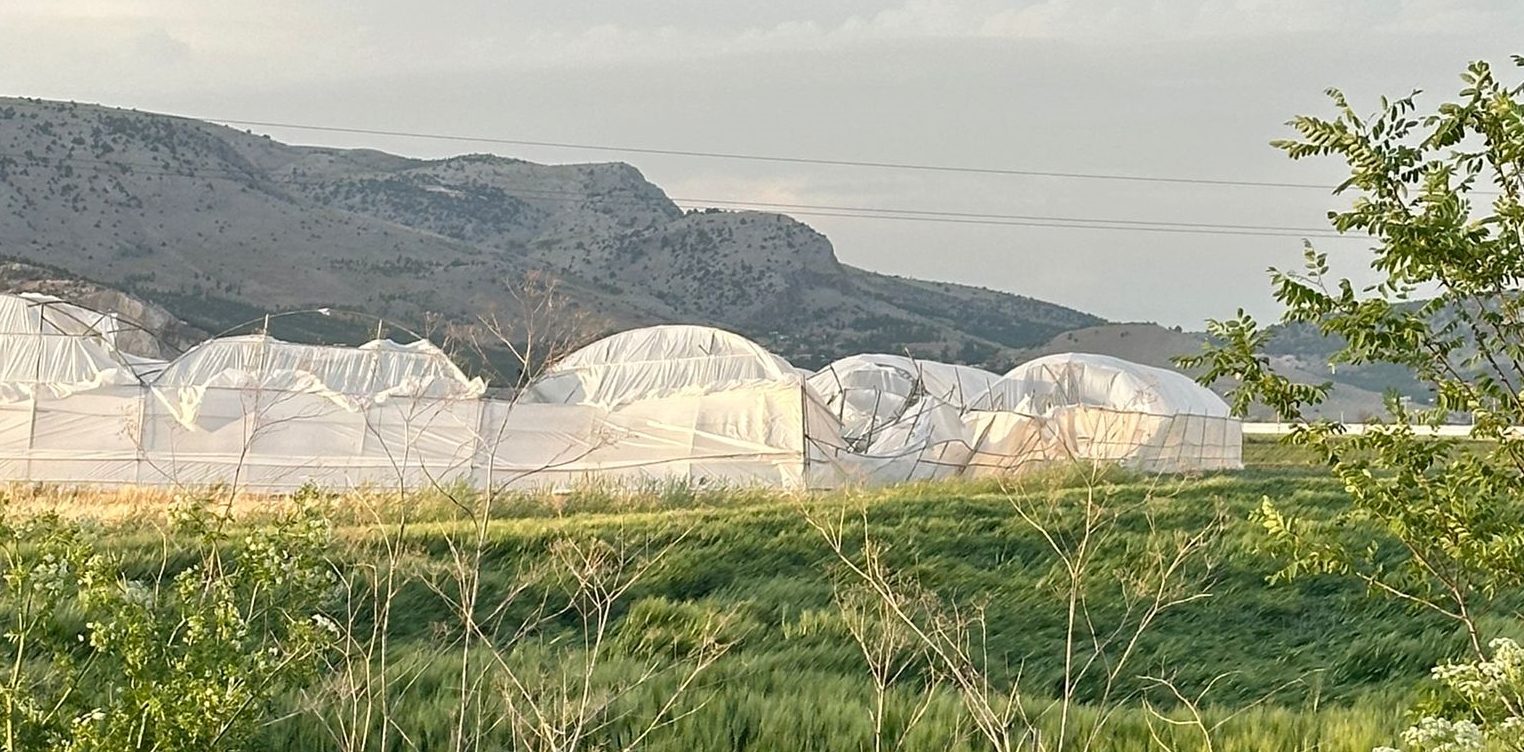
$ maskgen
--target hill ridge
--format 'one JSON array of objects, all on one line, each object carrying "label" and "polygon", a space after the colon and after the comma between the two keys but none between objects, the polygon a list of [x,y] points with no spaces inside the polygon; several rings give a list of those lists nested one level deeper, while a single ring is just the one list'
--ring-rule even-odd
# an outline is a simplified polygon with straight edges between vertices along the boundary
[{"label": "hill ridge", "polygon": [[546,165],[484,153],[422,160],[373,150],[289,145],[249,132],[190,118],[84,104],[0,98],[0,238],[0,255],[58,268],[155,302],[203,329],[219,331],[251,307],[280,310],[320,304],[347,307],[411,323],[435,316],[462,323],[502,302],[509,285],[534,269],[554,273],[575,305],[610,328],[672,322],[712,324],[735,330],[808,367],[860,351],[902,351],[1001,368],[1019,352],[1067,330],[1104,323],[1099,317],[1037,299],[974,287],[879,274],[840,263],[828,239],[802,222],[771,211],[683,210],[632,165],[617,162]]}]

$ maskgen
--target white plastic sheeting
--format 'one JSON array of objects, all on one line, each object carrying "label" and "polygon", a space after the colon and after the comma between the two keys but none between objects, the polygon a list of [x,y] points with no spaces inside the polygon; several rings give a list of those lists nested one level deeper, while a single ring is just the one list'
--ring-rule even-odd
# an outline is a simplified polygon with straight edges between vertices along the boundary
[{"label": "white plastic sheeting", "polygon": [[848,451],[843,460],[861,482],[886,483],[960,475],[1006,474],[1066,461],[1105,461],[1157,472],[1227,469],[1241,467],[1241,435],[1238,422],[1230,417],[1226,403],[1182,374],[1100,355],[1060,354],[1028,362],[999,377],[974,368],[887,355],[860,355],[839,360],[809,380],[842,424],[841,434]]},{"label": "white plastic sheeting", "polygon": [[803,378],[788,362],[742,336],[709,327],[685,325],[666,325],[631,330],[610,336],[569,354],[533,383],[522,400],[529,402],[587,404],[613,408],[640,401],[687,395],[699,395],[777,385],[798,386]]},{"label": "white plastic sheeting", "polygon": [[373,412],[390,400],[474,400],[482,395],[486,387],[480,379],[468,379],[443,351],[426,341],[403,344],[381,339],[353,348],[317,346],[284,342],[261,334],[210,339],[159,369],[151,381],[152,393],[166,412],[187,428],[196,424],[202,410],[234,414],[241,406],[252,415],[274,414],[280,423],[300,422],[313,424],[316,433],[322,433],[316,422],[357,424],[353,416],[341,416],[335,410],[356,414]]},{"label": "white plastic sheeting", "polygon": [[1071,460],[1116,462],[1139,469],[1160,472],[1241,468],[1241,424],[1230,416],[1229,406],[1219,397],[1180,373],[1101,355],[1069,353],[1048,356],[1017,366],[970,403],[972,411],[967,419],[973,442],[966,473],[1011,473],[1031,466]]},{"label": "white plastic sheeting", "polygon": [[839,444],[839,428],[796,370],[784,360],[739,335],[703,326],[671,325],[632,330],[610,336],[569,355],[536,380],[515,405],[493,407],[504,413],[502,438],[493,454],[493,472],[511,477],[649,479],[672,478],[693,482],[723,482],[798,488],[830,484],[835,475],[830,450]]},{"label": "white plastic sheeting", "polygon": [[217,381],[253,382],[258,385],[278,389],[299,381],[302,392],[316,387],[337,395],[380,401],[391,395],[456,399],[480,397],[486,387],[480,379],[468,379],[444,352],[426,340],[403,345],[389,340],[376,340],[354,348],[320,346],[283,342],[262,334],[218,338],[204,342],[159,370],[152,383],[162,387],[197,387]]},{"label": "white plastic sheeting", "polygon": [[928,407],[943,404],[962,412],[974,396],[985,393],[1001,377],[974,367],[914,359],[904,356],[880,354],[864,354],[843,358],[823,368],[809,378],[809,383],[841,423],[843,437],[865,449],[891,427],[913,422]]},{"label": "white plastic sheeting", "polygon": [[880,484],[941,477],[961,473],[971,453],[963,418],[973,397],[986,391],[1000,377],[977,368],[882,354],[848,356],[825,367],[810,378],[810,385],[840,424],[841,462],[857,483]]},{"label": "white plastic sheeting", "polygon": [[70,304],[59,299],[39,294],[0,295],[0,401],[11,402],[27,400],[40,393],[56,397],[101,386],[138,383],[138,377],[113,346],[117,323],[115,317]]},{"label": "white plastic sheeting", "polygon": [[972,409],[1015,412],[1040,416],[1056,406],[1086,406],[1158,415],[1183,414],[1229,417],[1229,407],[1220,397],[1178,372],[1139,364],[1110,356],[1079,353],[1063,353],[1044,357],[1019,365],[997,380],[970,401]]},{"label": "white plastic sheeting", "polygon": [[221,482],[278,491],[310,481],[333,487],[464,482],[481,486],[567,486],[591,479],[627,482],[668,479],[800,489],[1013,471],[1070,458],[1115,461],[1151,470],[1195,470],[1238,466],[1239,428],[1220,400],[1180,375],[1098,356],[1058,356],[1032,362],[998,378],[979,369],[879,355],[854,356],[809,376],[744,337],[707,327],[663,326],[618,333],[569,355],[511,401],[485,398],[483,382],[468,378],[433,344],[378,341],[356,348],[295,345],[259,335],[211,340],[169,363],[127,358],[112,346],[113,319],[54,299],[0,295],[0,479],[98,484],[200,485]]}]

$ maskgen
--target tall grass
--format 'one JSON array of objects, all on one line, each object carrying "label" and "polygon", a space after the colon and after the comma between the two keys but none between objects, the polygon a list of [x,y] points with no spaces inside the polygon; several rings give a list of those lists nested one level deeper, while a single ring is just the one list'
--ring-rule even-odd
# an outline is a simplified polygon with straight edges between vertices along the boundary
[{"label": "tall grass", "polygon": [[[1037,493],[1078,500],[1094,480],[1063,469],[1013,483],[986,480],[799,495],[762,490],[653,484],[633,489],[589,484],[565,493],[533,492],[481,498],[464,488],[403,493],[375,488],[332,494],[308,488],[301,501],[324,505],[337,528],[339,567],[375,565],[395,540],[393,567],[413,573],[443,566],[471,520],[461,504],[489,503],[481,570],[483,603],[502,603],[557,540],[616,540],[634,550],[663,550],[666,554],[631,590],[614,615],[614,650],[596,675],[613,686],[641,672],[653,655],[681,643],[698,613],[725,613],[734,647],[684,699],[680,719],[645,741],[651,750],[870,750],[869,684],[861,655],[845,633],[832,599],[839,576],[834,557],[802,514],[831,515],[887,544],[895,566],[951,599],[983,604],[993,673],[1037,688],[1059,686],[1063,637],[1060,604],[1051,587],[1052,563],[1039,536],[1011,519],[1010,494]],[[1218,751],[1365,750],[1393,739],[1405,707],[1430,666],[1460,653],[1461,635],[1438,619],[1373,598],[1351,582],[1324,576],[1272,588],[1265,579],[1277,566],[1264,552],[1250,513],[1265,496],[1304,515],[1331,519],[1344,493],[1334,482],[1308,469],[1279,468],[1195,477],[1147,477],[1112,471],[1099,478],[1116,503],[1147,505],[1166,526],[1187,529],[1226,509],[1229,526],[1211,552],[1211,597],[1165,616],[1141,641],[1137,673],[1169,677],[1189,694],[1212,683],[1203,718],[1218,727]],[[438,592],[406,577],[393,595],[386,659],[411,679],[393,693],[393,750],[442,748],[461,702],[450,667],[436,658],[460,633]],[[101,495],[39,488],[13,493],[13,509],[71,508],[110,527],[113,550],[136,577],[159,575],[158,545],[169,496],[143,492]],[[1175,726],[1149,712],[1145,703],[1177,720],[1186,709],[1139,676],[1129,677],[1122,710],[1088,707],[1082,686],[1075,734],[1106,712],[1115,713],[1097,751],[1151,749],[1163,740],[1181,750],[1202,748],[1191,727]],[[904,749],[982,749],[953,695],[927,687],[930,675],[912,672],[891,692],[891,728],[932,691],[928,713],[905,739]],[[268,749],[333,749],[321,720],[332,697],[319,688],[284,700],[261,739]],[[553,620],[508,652],[523,668],[580,661],[574,621]],[[228,506],[238,515],[230,536],[256,525],[291,499],[247,496]],[[1121,571],[1158,530],[1123,528],[1101,567]],[[618,701],[637,707],[656,703],[668,688],[656,681]],[[598,737],[616,749],[631,731],[616,722]],[[484,748],[509,748],[506,728],[494,728]],[[503,697],[491,686],[479,699],[489,716]],[[536,591],[540,604],[555,595]]]},{"label": "tall grass", "polygon": [[[643,748],[654,752],[815,750],[825,752],[872,749],[872,729],[867,712],[870,699],[865,681],[851,671],[804,671],[763,658],[729,662],[686,698],[682,719],[650,738]],[[1398,701],[1370,697],[1358,704],[1316,708],[1269,705],[1244,709],[1225,706],[1208,706],[1202,715],[1214,732],[1215,748],[1229,752],[1365,752],[1393,740],[1403,724]],[[449,735],[455,709],[448,670],[437,666],[426,671],[408,695],[428,700],[401,702],[395,722],[422,749],[440,748]],[[1136,752],[1153,749],[1204,750],[1198,730],[1162,721],[1139,705],[1111,716],[1094,752]],[[972,752],[987,749],[974,735],[956,696],[938,690],[924,719],[903,735],[892,733],[890,745],[903,739],[903,749]],[[327,748],[331,741],[310,715],[299,715],[268,727],[262,741],[269,749],[314,750]],[[921,700],[922,688],[910,685],[891,694],[889,726],[899,730]],[[604,667],[599,678],[611,684],[633,677],[643,666],[634,660],[622,659]],[[1101,720],[1102,710],[1081,707],[1070,732],[1075,740]],[[617,750],[630,735],[629,727],[614,726],[594,740],[604,748]],[[651,709],[669,687],[658,686],[623,701]],[[506,729],[497,729],[484,740],[485,749],[513,749]],[[1050,712],[1039,726],[1045,737],[1057,734],[1056,717]],[[1164,714],[1173,721],[1185,721],[1190,715],[1178,708]],[[1041,703],[1033,702],[1029,712],[1041,713]],[[506,712],[500,706],[488,712]],[[394,750],[407,748],[399,741]]]}]

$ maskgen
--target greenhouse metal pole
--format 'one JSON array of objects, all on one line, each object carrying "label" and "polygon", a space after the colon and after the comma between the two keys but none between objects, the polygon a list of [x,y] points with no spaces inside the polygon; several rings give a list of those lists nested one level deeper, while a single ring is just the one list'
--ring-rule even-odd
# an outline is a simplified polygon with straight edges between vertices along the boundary
[{"label": "greenhouse metal pole", "polygon": [[39,303],[38,308],[37,347],[36,364],[34,370],[34,377],[31,390],[31,408],[29,418],[26,470],[26,480],[34,482],[38,479],[34,478],[34,461],[39,389],[41,380],[44,345],[44,323],[45,303]]},{"label": "greenhouse metal pole", "polygon": [[810,457],[811,447],[808,432],[808,389],[806,384],[802,382],[799,389],[800,400],[802,468],[802,485],[804,490],[811,490],[810,465]]}]

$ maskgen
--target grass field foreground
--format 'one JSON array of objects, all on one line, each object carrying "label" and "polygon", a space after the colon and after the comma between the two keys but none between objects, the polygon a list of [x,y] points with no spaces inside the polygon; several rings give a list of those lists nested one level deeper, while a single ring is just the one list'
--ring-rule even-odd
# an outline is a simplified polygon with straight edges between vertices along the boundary
[{"label": "grass field foreground", "polygon": [[[535,677],[554,708],[568,712],[567,668],[588,665],[587,681],[606,687],[584,748],[675,750],[857,750],[900,741],[903,749],[987,749],[954,686],[911,649],[884,694],[876,733],[874,683],[838,598],[854,580],[811,521],[831,520],[854,556],[870,540],[898,581],[933,594],[942,607],[979,613],[976,652],[991,689],[1020,688],[1020,702],[1051,750],[1061,736],[1055,698],[1065,693],[1066,611],[1061,568],[1045,535],[1015,511],[1025,499],[1042,499],[1048,534],[1075,536],[1087,497],[1122,509],[1089,564],[1100,576],[1086,587],[1092,621],[1127,624],[1127,575],[1158,543],[1183,530],[1220,526],[1190,575],[1199,597],[1165,613],[1138,637],[1127,669],[1109,692],[1092,673],[1071,683],[1075,704],[1062,735],[1077,743],[1099,722],[1092,750],[1203,749],[1199,726],[1167,724],[1200,712],[1218,750],[1365,750],[1393,740],[1429,668],[1462,652],[1459,630],[1433,616],[1370,595],[1355,583],[1327,576],[1270,585],[1277,562],[1265,552],[1253,514],[1263,497],[1309,519],[1333,523],[1344,493],[1331,479],[1275,446],[1250,450],[1284,459],[1241,472],[1186,478],[1104,473],[1095,484],[1061,471],[1007,485],[991,481],[909,485],[890,489],[795,496],[764,491],[657,486],[635,493],[592,487],[570,494],[506,495],[488,501],[460,489],[401,495],[378,489],[331,496],[309,489],[298,501],[319,507],[333,529],[332,561],[353,586],[325,610],[353,638],[347,659],[336,652],[313,686],[281,696],[253,743],[268,749],[454,749],[469,724],[475,749],[512,749],[518,732],[507,719],[524,710],[502,677]],[[643,567],[608,608],[604,639],[594,643],[557,581],[534,574],[569,542],[607,547]],[[161,578],[194,562],[166,553],[165,498],[137,493],[132,514],[102,513],[104,547],[127,578]],[[59,489],[16,490],[12,505],[22,510],[119,508],[97,502],[80,507]],[[236,542],[292,500],[267,500],[269,506],[241,501],[225,537]],[[679,695],[689,651],[704,634],[727,646]],[[362,673],[385,707],[355,715],[353,682]],[[462,626],[460,562],[471,563],[474,626]],[[463,699],[462,666],[481,674]],[[386,670],[356,673],[355,656]],[[670,717],[644,737],[644,718]]]}]

